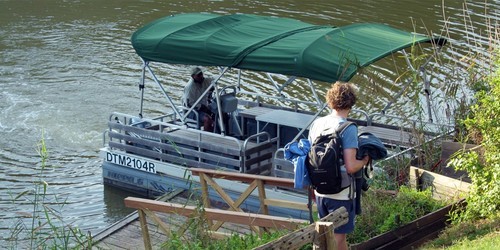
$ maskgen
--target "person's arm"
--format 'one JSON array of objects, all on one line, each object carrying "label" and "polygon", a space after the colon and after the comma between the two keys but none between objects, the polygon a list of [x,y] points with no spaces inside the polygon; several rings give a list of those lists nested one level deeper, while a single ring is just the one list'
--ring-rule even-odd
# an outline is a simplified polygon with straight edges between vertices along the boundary
[{"label": "person's arm", "polygon": [[343,150],[343,155],[344,163],[347,173],[352,174],[356,173],[363,168],[363,166],[367,164],[369,160],[368,155],[361,160],[357,160],[356,157],[358,146],[358,131],[356,126],[348,126],[344,131],[342,135],[342,141],[344,149]]},{"label": "person's arm", "polygon": [[347,173],[352,174],[356,173],[357,172],[362,169],[363,166],[367,164],[369,160],[369,156],[367,155],[361,160],[357,160],[356,157],[357,149],[355,148],[348,148],[343,150],[343,154],[344,162]]},{"label": "person's arm", "polygon": [[184,91],[182,99],[183,99],[183,105],[188,108],[191,108],[193,103],[192,101],[194,94],[193,90],[192,89],[192,85],[193,83],[191,79],[186,85],[184,88]]}]

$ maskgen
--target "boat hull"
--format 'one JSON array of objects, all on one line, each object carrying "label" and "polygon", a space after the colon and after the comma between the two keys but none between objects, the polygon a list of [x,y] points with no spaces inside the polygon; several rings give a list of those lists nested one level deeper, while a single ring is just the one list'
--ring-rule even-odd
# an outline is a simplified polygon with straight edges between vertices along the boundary
[{"label": "boat hull", "polygon": [[[143,158],[133,155],[128,155],[123,152],[116,152],[108,148],[103,148],[101,151],[101,156],[104,160],[102,166],[104,184],[114,186],[145,197],[155,197],[179,188],[192,191],[201,194],[201,188],[198,176],[192,176],[188,168],[168,163]],[[148,162],[154,165],[156,172],[154,173],[136,169],[132,167],[121,165],[109,160],[109,154],[121,155]],[[297,202],[307,204],[307,197],[302,194],[275,188],[266,188],[266,198],[283,200]],[[233,200],[237,200],[248,186],[248,184],[235,181],[217,179],[216,182]],[[309,219],[309,215],[308,211],[268,206],[269,214],[273,215],[303,219]],[[250,196],[239,207],[248,212],[260,213],[260,203],[258,191],[254,190]],[[225,202],[214,189],[209,189],[210,201],[224,203]]]}]

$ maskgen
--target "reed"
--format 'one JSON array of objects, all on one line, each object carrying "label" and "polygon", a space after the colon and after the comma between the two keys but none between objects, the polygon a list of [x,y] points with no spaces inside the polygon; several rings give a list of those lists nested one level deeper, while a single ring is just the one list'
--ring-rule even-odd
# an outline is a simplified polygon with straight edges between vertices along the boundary
[{"label": "reed", "polygon": [[[407,181],[407,172],[411,165],[428,170],[440,173],[444,168],[440,162],[441,144],[442,140],[450,140],[466,143],[476,143],[480,134],[477,130],[466,128],[465,124],[461,121],[471,117],[471,108],[477,101],[474,94],[485,89],[488,84],[488,79],[496,70],[495,58],[500,40],[500,28],[498,22],[486,17],[490,17],[487,0],[484,4],[485,15],[478,20],[475,14],[478,10],[470,11],[467,2],[463,2],[463,23],[461,28],[468,35],[464,41],[457,41],[453,36],[452,30],[457,28],[455,23],[452,28],[446,13],[444,0],[442,3],[444,23],[440,35],[446,38],[449,42],[445,47],[446,53],[437,53],[436,47],[426,48],[414,46],[409,53],[412,68],[419,69],[429,55],[435,55],[430,65],[438,72],[431,74],[419,74],[409,70],[401,72],[396,83],[402,79],[411,79],[407,91],[401,92],[406,102],[403,107],[412,107],[411,111],[396,104],[394,110],[396,115],[401,118],[398,124],[403,124],[405,128],[412,133],[413,145],[417,149],[403,153],[401,149],[393,149],[393,154],[398,156],[386,161],[382,161],[377,164],[383,167],[390,175],[394,183],[403,184]],[[438,94],[432,97],[429,108],[421,101],[425,99],[426,92],[431,91]],[[420,91],[409,91],[419,89],[419,84],[426,81],[430,82],[430,89],[424,89]],[[450,135],[434,140],[429,140],[436,134],[446,134]],[[429,116],[428,110],[440,115]],[[418,25],[414,20],[415,31]],[[425,27],[424,20],[420,25]],[[483,37],[489,37],[485,41]],[[429,36],[433,35],[429,32]]]},{"label": "reed", "polygon": [[92,245],[92,240],[91,236],[86,234],[76,227],[65,221],[60,211],[66,203],[66,198],[62,198],[55,194],[49,193],[49,185],[44,179],[45,173],[49,167],[47,163],[49,156],[42,131],[42,137],[37,146],[37,150],[41,160],[41,164],[40,171],[33,183],[33,188],[22,192],[12,197],[12,203],[27,203],[32,205],[32,209],[29,213],[23,212],[25,218],[20,218],[11,228],[11,234],[8,241],[9,245],[4,247],[11,249],[90,249]]}]

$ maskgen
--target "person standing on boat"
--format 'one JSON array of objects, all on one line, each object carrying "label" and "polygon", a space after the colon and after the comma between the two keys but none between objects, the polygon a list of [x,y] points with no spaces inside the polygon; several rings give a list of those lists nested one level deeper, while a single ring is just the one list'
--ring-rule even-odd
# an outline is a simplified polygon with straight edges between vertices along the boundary
[{"label": "person standing on boat", "polygon": [[[330,130],[334,132],[339,125],[347,121],[347,118],[356,101],[356,97],[354,89],[351,83],[335,82],[326,93],[326,101],[331,110],[330,115],[316,119],[311,125],[308,138],[312,143],[324,130]],[[348,223],[339,227],[334,229],[334,235],[338,250],[348,249],[346,235],[354,230],[356,210],[354,201],[355,195],[354,185],[349,185],[351,188],[346,188],[340,192],[335,194],[322,194],[315,191],[316,200],[319,216],[322,218],[339,208],[343,206],[347,209],[349,215],[349,219]],[[342,183],[346,182],[351,184],[354,180],[351,176],[363,168],[369,161],[369,156],[365,156],[362,160],[357,160],[356,155],[358,147],[358,132],[356,126],[348,126],[340,135],[342,142],[342,148],[344,164],[341,168],[343,177]]]},{"label": "person standing on boat", "polygon": [[[196,66],[191,68],[190,73],[191,73],[191,77],[184,89],[184,93],[182,97],[183,106],[191,109],[192,106],[210,86],[214,79],[211,77],[205,77],[201,68],[201,67]],[[204,131],[214,131],[214,123],[212,117],[213,113],[209,107],[208,98],[211,94],[209,91],[196,106],[195,109],[198,113],[198,122],[203,123]],[[187,117],[193,118],[196,116],[192,113]]]}]

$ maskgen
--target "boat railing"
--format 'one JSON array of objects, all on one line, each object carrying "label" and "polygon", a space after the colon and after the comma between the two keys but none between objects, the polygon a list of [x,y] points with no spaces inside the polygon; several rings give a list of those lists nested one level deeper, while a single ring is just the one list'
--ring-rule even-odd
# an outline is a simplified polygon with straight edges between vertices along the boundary
[{"label": "boat railing", "polygon": [[212,169],[222,168],[245,173],[262,173],[271,171],[272,157],[272,142],[268,133],[264,131],[253,135],[243,140],[233,137],[190,128],[184,125],[180,125],[147,118],[141,118],[119,113],[113,113],[108,124],[109,128],[106,133],[109,139],[108,144],[110,148],[123,151],[127,153],[162,161],[170,162],[190,167],[202,167]]},{"label": "boat railing", "polygon": [[[438,123],[430,121],[419,120],[381,113],[373,113],[369,115],[369,119],[372,124],[380,126],[392,127],[400,130],[411,131],[415,130],[415,128],[420,128],[425,134],[434,135],[446,133],[454,129],[454,126],[451,124]],[[381,120],[381,122],[377,122],[376,120]]]},{"label": "boat railing", "polygon": [[273,166],[274,176],[282,178],[294,179],[294,166],[292,162],[284,158],[284,148],[279,148],[275,153],[273,159]]},{"label": "boat railing", "polygon": [[[357,123],[363,122],[367,124],[366,125],[366,126],[370,126],[371,124],[371,118],[369,114],[366,111],[358,109],[352,109],[351,111],[354,115],[358,114],[359,118],[357,118]],[[361,125],[365,125],[365,124],[358,124]]]}]

